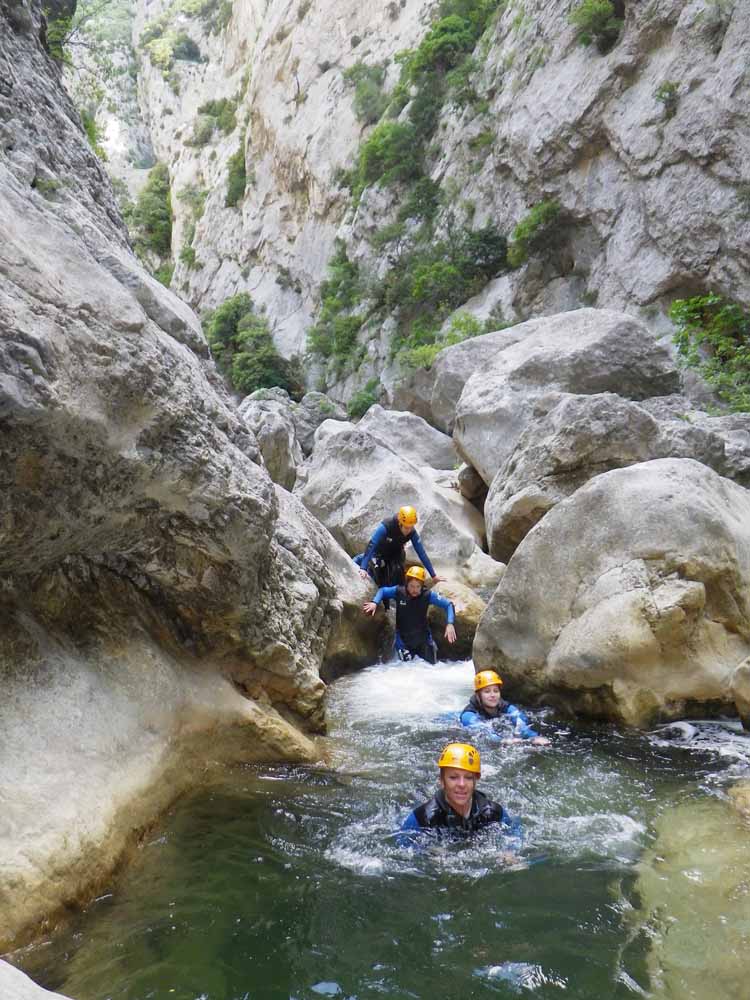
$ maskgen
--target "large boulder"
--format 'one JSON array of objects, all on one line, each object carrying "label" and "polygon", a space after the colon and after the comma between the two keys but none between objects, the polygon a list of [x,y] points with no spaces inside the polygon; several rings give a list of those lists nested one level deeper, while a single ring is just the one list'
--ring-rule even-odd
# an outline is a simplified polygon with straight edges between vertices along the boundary
[{"label": "large boulder", "polygon": [[[375,589],[373,584],[362,579],[354,562],[322,524],[312,516],[299,499],[282,489],[277,488],[281,521],[290,534],[289,551],[296,545],[296,564],[288,567],[292,578],[292,591],[298,595],[306,629],[314,633],[322,626],[319,581],[333,580],[335,591],[335,607],[338,612],[338,619],[329,634],[319,675],[327,682],[343,672],[375,662],[380,651],[380,632],[373,619],[362,612],[362,605],[372,598]],[[298,571],[312,563],[314,593],[305,574]],[[286,605],[281,609],[284,614],[290,613]]]},{"label": "large boulder", "polygon": [[484,523],[481,514],[455,489],[441,482],[441,473],[411,463],[357,427],[330,433],[324,423],[319,430],[313,454],[300,472],[295,491],[305,505],[329,530],[351,556],[362,552],[378,524],[404,504],[415,504],[419,513],[419,532],[429,556],[439,574],[464,582],[469,574],[476,576],[475,553],[492,563],[484,552]]},{"label": "large boulder", "polygon": [[425,466],[440,470],[453,470],[458,463],[458,456],[452,438],[437,430],[420,417],[406,411],[387,410],[377,404],[370,407],[357,426],[377,440],[418,467]]},{"label": "large boulder", "polygon": [[294,405],[284,389],[260,389],[246,397],[239,406],[239,413],[257,440],[266,468],[273,481],[288,490],[292,490],[296,479],[296,470],[304,458],[297,436],[293,412]]},{"label": "large boulder", "polygon": [[[0,7],[0,64],[13,65],[13,86],[4,89],[0,131],[9,157],[0,157],[0,607],[0,787],[13,793],[0,795],[0,951],[19,946],[66,907],[90,898],[162,809],[225,761],[316,761],[321,753],[312,736],[323,728],[324,685],[318,673],[333,647],[358,656],[345,634],[351,581],[334,571],[335,553],[280,497],[261,462],[258,447],[219,380],[197,318],[175,295],[148,276],[131,252],[104,171],[90,148],[54,66],[36,41],[23,49]],[[30,6],[39,38],[41,10]]]},{"label": "large boulder", "polygon": [[386,382],[387,397],[391,406],[398,410],[407,410],[417,414],[447,434],[452,434],[455,417],[456,407],[466,382],[476,372],[483,371],[490,367],[500,352],[523,337],[529,330],[528,323],[509,329],[505,329],[484,334],[443,349],[436,357],[429,369],[420,368],[395,380]]},{"label": "large boulder", "polygon": [[0,996],[5,1000],[67,1000],[60,994],[51,992],[39,986],[21,971],[0,959]]},{"label": "large boulder", "polygon": [[582,309],[546,318],[534,320],[514,328],[515,342],[499,351],[491,364],[476,372],[466,381],[457,406],[453,436],[462,455],[480,474],[488,486],[515,449],[523,432],[538,412],[552,409],[560,393],[591,394],[610,392],[635,400],[673,392],[679,387],[679,377],[667,349],[656,342],[646,327],[628,315],[604,310]]},{"label": "large boulder", "polygon": [[727,802],[709,796],[665,809],[655,821],[654,840],[639,863],[633,891],[635,906],[629,915],[632,937],[641,937],[649,944],[644,966],[649,978],[647,995],[655,1000],[690,1000],[712,996],[726,1000],[747,996],[747,955],[750,944],[747,894],[750,881],[750,859],[747,822]]},{"label": "large boulder", "polygon": [[346,421],[346,411],[323,392],[312,391],[305,394],[299,403],[292,406],[292,416],[294,423],[298,442],[304,455],[308,456],[312,451],[315,432],[320,425],[327,420]]},{"label": "large boulder", "polygon": [[547,514],[527,535],[515,553],[480,623],[473,650],[477,668],[495,666],[528,695],[567,704],[584,713],[642,726],[658,716],[673,718],[707,705],[733,708],[730,682],[734,669],[750,654],[750,493],[694,460],[660,459],[609,472],[594,478]]},{"label": "large boulder", "polygon": [[[609,470],[661,457],[688,457],[703,462],[722,474],[725,469],[724,442],[718,435],[684,420],[668,419],[660,423],[643,407],[612,393],[590,395],[551,394],[538,402],[536,412],[520,435],[515,450],[493,479],[484,507],[489,550],[494,558],[507,561],[528,531],[549,510],[594,476]],[[552,409],[544,408],[548,401]]]}]

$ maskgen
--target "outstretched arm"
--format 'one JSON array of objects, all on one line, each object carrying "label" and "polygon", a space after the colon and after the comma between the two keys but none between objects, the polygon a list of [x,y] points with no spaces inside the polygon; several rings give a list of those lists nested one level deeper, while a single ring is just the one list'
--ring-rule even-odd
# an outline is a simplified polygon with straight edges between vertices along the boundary
[{"label": "outstretched arm", "polygon": [[409,539],[411,542],[413,547],[427,571],[434,580],[436,574],[432,565],[425,551],[418,533],[415,528],[412,532]]},{"label": "outstretched arm", "polygon": [[381,587],[376,593],[372,601],[364,604],[362,608],[365,614],[374,615],[378,606],[384,598],[396,599],[398,589],[395,585],[391,587]]},{"label": "outstretched arm", "polygon": [[550,742],[547,738],[540,735],[530,726],[526,717],[522,711],[512,704],[508,704],[504,707],[503,712],[513,724],[514,728],[514,735],[519,736],[525,740],[530,740],[537,745],[546,745]]},{"label": "outstretched arm", "polygon": [[489,739],[494,742],[502,742],[501,737],[496,733],[491,724],[477,713],[468,710],[461,713],[460,718],[461,724],[466,727],[481,727],[481,732]]},{"label": "outstretched arm", "polygon": [[447,620],[445,635],[446,640],[451,643],[455,642],[456,638],[455,623],[455,610],[452,602],[445,598],[435,591],[430,591],[428,597],[430,603],[440,607],[445,611]]}]

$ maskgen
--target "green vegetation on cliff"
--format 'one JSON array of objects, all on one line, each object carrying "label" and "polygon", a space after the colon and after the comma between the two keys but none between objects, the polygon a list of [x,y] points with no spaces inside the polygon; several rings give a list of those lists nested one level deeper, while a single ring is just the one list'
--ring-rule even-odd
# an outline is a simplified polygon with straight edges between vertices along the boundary
[{"label": "green vegetation on cliff", "polygon": [[394,321],[390,352],[406,363],[419,351],[438,342],[441,325],[451,311],[483,288],[486,282],[506,268],[506,237],[491,223],[477,230],[456,220],[455,191],[444,191],[428,175],[428,166],[435,153],[431,146],[445,101],[461,104],[477,99],[470,80],[481,66],[473,52],[495,15],[506,6],[504,0],[441,0],[436,18],[417,48],[401,52],[396,57],[401,69],[398,83],[389,96],[383,95],[384,67],[357,64],[345,73],[345,79],[355,85],[354,108],[359,120],[376,125],[359,148],[353,168],[341,176],[356,206],[366,187],[399,185],[403,192],[397,217],[371,238],[372,245],[386,257],[388,267],[378,275],[360,273],[360,265],[349,261],[344,244],[338,243],[320,292],[321,305],[318,320],[308,334],[309,352],[331,364],[335,375],[357,368],[365,353],[360,341],[363,329],[374,335],[387,319]]},{"label": "green vegetation on cliff", "polygon": [[172,216],[169,171],[165,164],[159,162],[150,172],[147,181],[136,202],[128,221],[136,250],[142,256],[150,253],[162,258],[171,256]]},{"label": "green vegetation on cliff", "polygon": [[256,311],[251,298],[247,293],[242,293],[225,301],[205,319],[207,337],[218,367],[234,390],[246,395],[260,388],[282,387],[295,399],[300,398],[303,392],[301,373],[297,361],[284,359],[275,348],[266,315]]},{"label": "green vegetation on cliff", "polygon": [[670,316],[676,327],[674,341],[685,364],[696,371],[715,389],[720,398],[726,402],[732,411],[750,412],[750,312],[740,304],[711,293],[706,295],[675,301],[670,310]]},{"label": "green vegetation on cliff", "polygon": [[611,50],[618,40],[623,26],[624,21],[618,14],[615,3],[605,0],[583,0],[574,7],[569,16],[569,21],[577,30],[579,41],[584,45],[595,43],[600,53],[605,54]]}]

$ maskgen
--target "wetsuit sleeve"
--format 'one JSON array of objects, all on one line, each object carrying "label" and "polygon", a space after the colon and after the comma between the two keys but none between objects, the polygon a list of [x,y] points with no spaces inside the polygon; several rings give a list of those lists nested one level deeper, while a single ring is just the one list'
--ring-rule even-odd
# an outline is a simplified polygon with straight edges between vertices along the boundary
[{"label": "wetsuit sleeve", "polygon": [[476,713],[471,711],[463,711],[460,716],[461,724],[466,727],[472,727],[476,726],[481,727],[481,732],[489,739],[494,742],[502,742],[501,736],[495,732],[491,723],[484,719]]},{"label": "wetsuit sleeve", "polygon": [[447,624],[454,624],[455,620],[455,612],[452,602],[433,591],[428,591],[428,599],[429,603],[440,607],[446,612]]},{"label": "wetsuit sleeve", "polygon": [[409,538],[413,547],[430,576],[434,577],[436,574],[432,565],[422,545],[420,537],[417,531],[413,530]]},{"label": "wetsuit sleeve", "polygon": [[523,712],[514,705],[510,704],[506,704],[503,708],[503,712],[509,719],[512,723],[514,728],[514,735],[527,739],[533,738],[539,735],[528,723],[528,721]]},{"label": "wetsuit sleeve", "polygon": [[385,524],[381,523],[372,535],[361,561],[360,565],[361,569],[367,571],[369,563],[377,547],[387,534],[386,528]]},{"label": "wetsuit sleeve", "polygon": [[396,836],[396,842],[399,847],[404,848],[411,848],[419,845],[419,834],[423,829],[420,825],[416,815],[416,811],[412,811],[404,821],[399,831]]},{"label": "wetsuit sleeve", "polygon": [[398,587],[394,586],[389,587],[383,587],[379,588],[372,601],[376,604],[379,604],[384,598],[395,599],[397,596]]}]

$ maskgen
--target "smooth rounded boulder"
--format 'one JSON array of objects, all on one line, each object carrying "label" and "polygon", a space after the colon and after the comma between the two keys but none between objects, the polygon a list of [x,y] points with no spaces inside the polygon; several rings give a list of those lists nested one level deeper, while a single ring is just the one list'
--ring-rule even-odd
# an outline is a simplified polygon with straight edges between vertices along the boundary
[{"label": "smooth rounded boulder", "polygon": [[476,668],[496,667],[530,698],[566,705],[583,714],[644,726],[657,718],[677,718],[704,706],[734,708],[730,685],[734,670],[750,653],[750,492],[692,459],[659,459],[608,472],[596,477],[548,513],[527,535],[514,555],[479,624],[473,650]]},{"label": "smooth rounded boulder", "polygon": [[538,414],[552,409],[562,393],[585,395],[610,392],[635,400],[672,393],[679,388],[679,375],[668,352],[638,320],[624,314],[605,310],[582,309],[531,321],[512,329],[517,339],[498,353],[491,364],[475,372],[466,382],[457,405],[453,436],[462,457],[477,470],[488,486],[514,451],[523,432]]},{"label": "smooth rounded boulder", "polygon": [[549,399],[553,406],[547,411],[543,400],[519,438],[515,450],[494,478],[484,506],[489,550],[494,558],[507,561],[530,529],[554,506],[572,494],[592,477],[613,469],[657,458],[675,457],[694,458],[723,474],[725,469],[724,442],[718,435],[684,420],[672,419],[658,421],[643,406],[612,393],[573,395],[565,393]]},{"label": "smooth rounded boulder", "polygon": [[405,411],[387,410],[376,404],[369,408],[357,425],[359,429],[365,431],[389,448],[419,467],[426,466],[440,470],[453,470],[458,463],[458,455],[452,438],[433,427],[419,416]]}]

